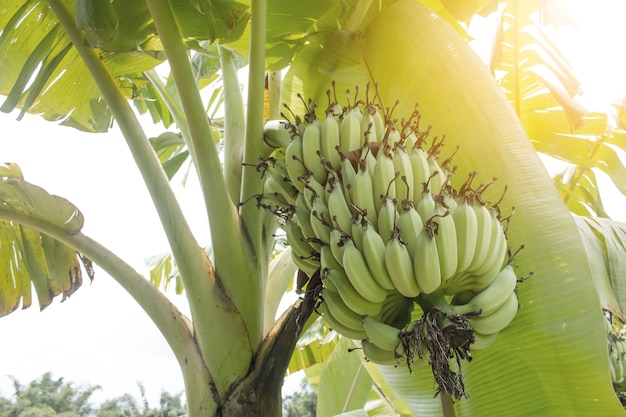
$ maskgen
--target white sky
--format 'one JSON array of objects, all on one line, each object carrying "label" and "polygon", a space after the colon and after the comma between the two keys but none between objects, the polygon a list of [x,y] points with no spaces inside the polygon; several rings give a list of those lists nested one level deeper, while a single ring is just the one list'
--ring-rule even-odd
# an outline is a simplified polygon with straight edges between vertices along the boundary
[{"label": "white sky", "polygon": [[[42,313],[36,305],[27,310],[16,312],[0,319],[0,395],[7,396],[13,393],[9,374],[24,384],[50,370],[54,376],[80,384],[100,385],[104,388],[93,396],[97,402],[129,392],[139,398],[138,382],[144,383],[150,403],[156,406],[161,390],[177,393],[183,391],[182,378],[176,360],[155,326],[127,294],[101,270],[96,269],[96,279],[91,286],[88,282],[64,304],[56,301]],[[110,248],[141,272],[145,274],[144,259],[154,254],[169,250],[157,216],[121,134],[115,129],[110,133],[97,135],[81,133],[69,128],[60,127],[33,116],[17,123],[14,115],[0,114],[0,162],[14,162],[20,165],[27,180],[67,199],[79,207],[85,216],[84,233]],[[201,244],[206,244],[207,231],[201,202],[196,191],[194,175],[190,175],[190,183],[177,191],[192,220]],[[605,200],[609,213],[617,220],[626,221],[623,197],[609,185],[606,189]],[[602,57],[594,56],[595,67],[580,68],[582,60],[575,61],[582,73],[600,74],[608,69],[615,73],[615,64],[624,69],[624,62],[609,61],[606,55]],[[171,296],[179,305],[184,306],[184,298]],[[611,49],[609,41],[606,50],[613,52],[613,60],[620,53]],[[588,46],[597,52],[598,46],[589,40]],[[621,28],[621,23],[604,27]],[[624,76],[622,71],[616,75],[623,80]],[[578,47],[585,46],[578,38]]]},{"label": "white sky", "polygon": [[[0,319],[0,332],[3,342],[0,346],[0,393],[5,396],[13,393],[10,379],[5,375],[13,375],[24,384],[48,371],[69,381],[103,385],[103,390],[94,395],[94,399],[106,399],[129,392],[139,396],[136,381],[143,383],[151,402],[155,404],[162,389],[175,394],[183,390],[182,378],[175,358],[152,322],[116,282],[101,270],[97,269],[93,284],[86,283],[65,303],[55,302],[41,313],[36,305],[27,310],[21,310]],[[85,217],[83,232],[111,249],[139,271],[145,274],[144,259],[154,254],[167,251],[168,247],[157,216],[121,134],[116,130],[107,134],[86,134],[52,124],[36,117],[28,117],[22,122],[14,121],[15,115],[0,114],[0,152],[2,162],[16,162],[22,168],[25,179],[67,199],[79,207]],[[179,188],[179,195],[189,208],[203,208],[202,204],[189,204],[195,195],[191,181],[188,189]],[[189,210],[194,219],[203,219],[200,209],[194,213]],[[207,231],[198,221],[194,230]],[[183,306],[182,297],[173,297]]]}]

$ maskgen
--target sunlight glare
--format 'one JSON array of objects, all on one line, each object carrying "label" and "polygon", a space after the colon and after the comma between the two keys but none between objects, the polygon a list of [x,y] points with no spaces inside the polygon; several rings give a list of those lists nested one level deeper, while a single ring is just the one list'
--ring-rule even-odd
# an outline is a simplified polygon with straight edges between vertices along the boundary
[{"label": "sunlight glare", "polygon": [[553,40],[559,47],[570,62],[575,73],[581,82],[584,94],[596,99],[590,104],[595,107],[602,103],[606,104],[626,96],[626,59],[619,47],[623,34],[623,26],[626,15],[626,2],[622,0],[600,0],[592,2],[581,0],[559,1],[561,7],[566,8],[574,22],[574,26],[564,26],[554,29],[550,34]]}]

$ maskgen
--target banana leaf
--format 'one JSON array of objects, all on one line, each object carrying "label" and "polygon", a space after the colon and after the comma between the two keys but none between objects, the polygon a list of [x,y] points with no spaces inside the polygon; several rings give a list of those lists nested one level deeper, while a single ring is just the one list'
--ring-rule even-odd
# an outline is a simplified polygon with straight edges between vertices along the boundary
[{"label": "banana leaf", "polygon": [[[0,94],[7,95],[0,109],[5,113],[17,108],[21,109],[20,118],[27,112],[41,115],[46,119],[89,132],[106,132],[112,124],[112,116],[89,72],[46,2],[30,0],[8,0],[3,2],[0,17],[0,56],[9,56],[0,69]],[[121,0],[110,3],[93,0],[68,1],[78,21],[85,29],[85,43],[96,50],[127,97],[133,99],[146,83],[141,72],[155,67],[165,59],[148,8],[144,2]],[[240,37],[249,20],[248,4],[234,1],[195,1],[195,8],[188,0],[177,0],[172,3],[184,36],[196,40],[213,40],[232,41]],[[93,13],[94,7],[99,13]]]},{"label": "banana leaf", "polygon": [[29,308],[32,302],[31,286],[35,289],[41,310],[49,305],[56,296],[61,295],[63,300],[67,298],[81,286],[83,279],[82,262],[90,279],[94,278],[90,261],[72,249],[49,237],[19,224],[19,217],[24,216],[59,229],[68,234],[77,234],[83,226],[83,216],[77,208],[65,199],[49,194],[41,188],[24,181],[21,171],[16,164],[1,164],[0,172],[0,317],[13,312],[21,303],[23,308]]},{"label": "banana leaf", "polygon": [[[530,2],[509,2],[503,10],[492,54],[495,58],[491,65],[491,72],[498,71],[500,85],[515,109],[527,134],[536,150],[574,165],[576,170],[585,174],[572,177],[570,183],[562,188],[563,197],[571,211],[577,214],[608,217],[601,200],[597,198],[598,184],[590,169],[605,170],[618,189],[624,194],[624,180],[626,172],[622,163],[616,157],[616,150],[610,146],[611,138],[620,134],[612,131],[616,125],[615,115],[590,111],[583,103],[593,103],[584,92],[585,86],[581,84],[566,57],[531,15],[539,13],[545,25],[558,13],[562,18],[555,26],[574,24],[567,17],[567,10],[557,2],[540,3]],[[555,177],[556,186],[562,186],[561,177]]]},{"label": "banana leaf", "polygon": [[331,417],[355,410],[361,410],[365,404],[372,385],[372,380],[363,365],[352,341],[346,338],[341,338],[324,367],[320,379],[318,391],[317,416],[322,417]]},{"label": "banana leaf", "polygon": [[619,317],[622,322],[626,322],[626,286],[623,278],[626,274],[626,258],[624,254],[626,250],[626,224],[602,218],[597,218],[574,216],[576,222],[587,250],[588,257],[592,268],[593,276],[603,309],[607,310]]},{"label": "banana leaf", "polygon": [[[372,21],[365,21],[357,35],[338,31],[318,36],[294,61],[285,80],[284,98],[292,108],[298,108],[295,92],[322,102],[331,80],[336,80],[338,93],[368,80],[377,84],[382,102],[389,107],[399,100],[393,116],[406,118],[418,102],[424,126],[432,125],[432,135],[447,135],[443,153],[452,154],[458,144],[460,148],[452,164],[458,166],[456,181],[464,181],[471,170],[479,171],[478,182],[486,183],[495,176],[499,180],[484,193],[487,200],[498,201],[505,185],[509,188],[499,206],[506,215],[515,210],[508,232],[511,248],[525,247],[515,259],[518,276],[534,275],[519,287],[520,310],[513,323],[502,332],[490,348],[474,352],[474,360],[463,369],[469,398],[454,403],[458,415],[557,416],[624,415],[624,410],[614,394],[610,380],[603,317],[583,245],[575,223],[522,129],[519,120],[488,71],[462,38],[442,19],[414,1],[400,0],[387,7]],[[430,393],[420,392],[404,392],[408,404],[422,404],[418,399]],[[413,377],[408,375],[388,383],[397,390]],[[439,415],[439,411],[414,408],[414,414],[422,416]]]}]

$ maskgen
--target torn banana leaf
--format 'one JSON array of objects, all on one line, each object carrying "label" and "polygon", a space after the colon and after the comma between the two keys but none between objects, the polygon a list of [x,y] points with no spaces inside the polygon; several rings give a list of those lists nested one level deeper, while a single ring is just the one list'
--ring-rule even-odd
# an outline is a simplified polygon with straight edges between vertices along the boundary
[{"label": "torn banana leaf", "polygon": [[28,308],[32,302],[31,288],[34,287],[41,310],[49,305],[55,296],[62,295],[63,301],[82,285],[84,268],[89,278],[93,280],[93,269],[90,261],[79,253],[42,233],[19,224],[25,220],[43,229],[50,228],[60,229],[69,234],[79,233],[83,224],[83,216],[76,207],[63,198],[51,195],[41,188],[24,181],[20,169],[14,164],[1,164],[0,169],[0,316],[7,315],[16,309],[21,303],[23,308]]}]

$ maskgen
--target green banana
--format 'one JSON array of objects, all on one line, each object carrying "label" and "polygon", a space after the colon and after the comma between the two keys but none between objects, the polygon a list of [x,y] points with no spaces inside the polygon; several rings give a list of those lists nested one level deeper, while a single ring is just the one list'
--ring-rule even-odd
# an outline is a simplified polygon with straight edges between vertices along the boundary
[{"label": "green banana", "polygon": [[337,291],[346,305],[354,312],[362,316],[367,315],[375,316],[380,313],[382,307],[382,303],[375,303],[368,300],[361,296],[352,285],[344,270],[327,270],[323,279],[330,280],[337,289]]},{"label": "green banana", "polygon": [[310,217],[311,213],[304,201],[304,195],[300,192],[296,198],[295,214],[295,218],[302,231],[305,240],[307,240],[315,249],[319,251],[319,242],[316,240],[315,233],[310,223]]},{"label": "green banana", "polygon": [[517,297],[515,292],[512,292],[508,297],[501,307],[491,314],[487,316],[482,316],[482,314],[468,317],[469,321],[476,332],[486,335],[496,333],[508,326],[515,316],[519,307]]},{"label": "green banana", "polygon": [[353,216],[343,192],[340,182],[332,176],[330,176],[329,181],[330,191],[328,195],[327,202],[328,209],[333,225],[338,225],[340,229],[346,232],[350,231],[352,227],[353,219],[352,221]]},{"label": "green banana", "polygon": [[[384,135],[386,129],[384,120],[378,106],[374,105],[375,109],[373,116],[374,121],[374,125],[376,129],[376,142],[380,144]],[[366,105],[366,110],[368,107]]]},{"label": "green banana", "polygon": [[339,292],[337,288],[331,280],[326,279],[327,275],[325,274],[320,274],[320,276],[322,283],[323,287],[325,291],[334,292],[338,294]]},{"label": "green banana", "polygon": [[362,325],[367,335],[367,339],[374,344],[384,350],[394,351],[400,342],[399,335],[401,330],[390,325],[380,322],[369,316],[364,316],[362,319]]},{"label": "green banana", "polygon": [[302,146],[303,160],[307,169],[312,173],[316,181],[323,185],[326,181],[327,171],[320,159],[321,151],[321,127],[318,120],[313,120],[305,129],[302,139]]},{"label": "green banana", "polygon": [[378,221],[377,226],[378,233],[382,238],[386,244],[390,239],[395,226],[396,218],[397,220],[398,215],[396,207],[397,203],[395,199],[393,200],[387,197],[383,197],[384,201],[382,206],[379,212],[377,218]]},{"label": "green banana", "polygon": [[374,103],[366,103],[363,110],[363,116],[360,124],[361,128],[361,132],[364,136],[365,132],[369,132],[370,141],[380,143],[382,139],[385,129],[385,124],[378,108]]},{"label": "green banana", "polygon": [[296,252],[292,250],[291,255],[294,264],[310,278],[319,269],[319,265],[313,258],[309,258],[296,254]]},{"label": "green banana", "polygon": [[275,193],[280,195],[288,205],[295,205],[296,199],[298,192],[297,188],[293,185],[289,179],[284,177],[280,171],[273,167],[269,167],[266,171],[266,177],[264,181],[264,193]]},{"label": "green banana", "polygon": [[433,228],[434,223],[428,220],[417,237],[413,259],[414,279],[420,290],[426,294],[430,294],[441,286],[442,280],[438,249],[435,240]]},{"label": "green banana", "polygon": [[348,201],[349,205],[353,204],[351,192],[351,187],[353,186],[355,175],[356,177],[356,171],[351,161],[344,153],[340,153],[341,162],[340,163],[340,169],[339,173],[341,177],[341,181],[345,198],[348,197]]},{"label": "green banana", "polygon": [[265,123],[263,131],[264,135],[264,143],[271,148],[275,149],[282,148],[286,148],[290,144],[291,140],[291,135],[284,121],[280,120],[270,120]]},{"label": "green banana", "polygon": [[370,223],[366,223],[366,227],[362,228],[363,232],[362,239],[362,252],[366,260],[368,266],[374,277],[380,286],[387,290],[394,290],[395,286],[388,273],[385,263],[385,243],[383,239]]},{"label": "green banana", "polygon": [[297,189],[301,192],[304,190],[304,185],[300,179],[298,178],[307,176],[309,171],[304,164],[303,158],[302,139],[299,135],[295,135],[285,150],[285,161],[290,180]]},{"label": "green banana", "polygon": [[481,316],[489,316],[502,306],[507,300],[507,298],[515,289],[517,282],[517,278],[512,266],[508,263],[497,275],[493,282],[486,288],[477,294],[465,304],[457,305],[452,305],[453,312],[460,314],[465,314],[481,310]]},{"label": "green banana", "polygon": [[324,290],[321,292],[321,297],[326,304],[328,309],[330,310],[333,317],[347,327],[356,331],[363,331],[364,327],[361,316],[350,309],[345,303],[339,294],[340,293]]},{"label": "green banana", "polygon": [[486,206],[476,199],[471,206],[475,213],[477,222],[477,233],[475,239],[475,249],[474,256],[469,265],[466,269],[469,271],[475,270],[482,265],[489,252],[489,248],[492,231],[492,219],[489,210]]},{"label": "green banana", "polygon": [[299,225],[292,221],[289,221],[285,223],[284,227],[289,245],[292,249],[292,252],[300,257],[305,258],[311,258],[316,255],[317,251],[306,239],[306,238],[303,234],[302,228]]},{"label": "green banana", "polygon": [[402,138],[399,131],[395,127],[394,123],[389,123],[385,132],[385,134],[382,140],[383,145],[388,147],[390,149],[394,149],[398,144],[402,142]]},{"label": "green banana", "polygon": [[418,212],[416,210],[412,201],[408,200],[404,200],[402,203],[403,209],[400,213],[397,220],[397,225],[402,233],[402,239],[405,243],[412,260],[413,258],[417,241],[417,237],[423,228],[424,223]]},{"label": "green banana", "polygon": [[330,213],[328,208],[322,197],[316,197],[313,203],[310,216],[310,223],[315,235],[320,242],[327,245],[330,244],[330,233],[332,226]]},{"label": "green banana", "polygon": [[400,364],[399,360],[396,356],[395,350],[386,350],[379,347],[366,339],[361,341],[364,356],[367,360],[380,365],[396,365]]},{"label": "green banana", "polygon": [[364,298],[375,303],[381,303],[385,300],[387,293],[378,283],[372,274],[363,255],[355,245],[352,239],[345,241],[343,260],[342,264],[351,283],[358,293]]},{"label": "green banana", "polygon": [[[439,166],[438,162],[435,156],[429,155],[427,158],[427,162],[431,173],[430,182],[429,186],[432,193],[437,194],[441,194],[444,181],[446,174],[443,169]],[[431,175],[437,172],[437,175]]]},{"label": "green banana", "polygon": [[437,202],[432,220],[436,225],[434,239],[437,247],[437,251],[440,265],[441,281],[445,281],[454,275],[457,270],[458,258],[456,230],[452,214],[443,205]]},{"label": "green banana", "polygon": [[343,270],[343,266],[336,260],[332,252],[330,245],[321,245],[320,250],[320,266],[322,270],[326,268],[331,269]]},{"label": "green banana", "polygon": [[305,176],[298,179],[303,184],[304,188],[302,192],[304,197],[304,201],[309,211],[312,210],[313,203],[317,197],[324,199],[326,194],[326,190],[322,184],[318,182],[312,174],[308,174]]},{"label": "green banana", "polygon": [[422,220],[426,221],[432,217],[435,209],[435,201],[432,194],[429,190],[427,181],[422,188],[423,191],[420,193],[419,198],[415,200],[415,205],[416,209],[420,216]]},{"label": "green banana", "polygon": [[418,202],[422,196],[423,189],[427,183],[431,173],[428,165],[426,152],[420,148],[412,148],[409,155],[409,158],[413,175],[413,201]]},{"label": "green banana", "polygon": [[420,289],[415,281],[411,259],[405,244],[401,242],[399,237],[400,231],[396,228],[390,239],[387,243],[385,249],[385,264],[390,277],[396,288],[403,296],[411,298],[415,297],[420,294]]},{"label": "green banana", "polygon": [[476,245],[476,240],[478,233],[478,225],[475,211],[471,207],[467,200],[463,199],[457,202],[457,206],[453,214],[453,218],[456,231],[457,249],[457,271],[461,273],[467,270],[474,256]]},{"label": "green banana", "polygon": [[338,117],[331,111],[326,113],[326,118],[321,125],[320,150],[323,157],[327,159],[334,170],[339,172],[341,160],[337,149],[340,145],[340,127]]},{"label": "green banana", "polygon": [[363,340],[366,336],[365,332],[353,329],[348,327],[337,319],[332,313],[328,307],[328,305],[326,302],[322,301],[320,306],[325,320],[330,328],[343,336],[356,340]]},{"label": "green banana", "polygon": [[363,144],[363,139],[361,132],[360,124],[362,116],[360,108],[357,106],[347,110],[341,123],[340,148],[342,152],[346,154],[352,151],[360,148]]},{"label": "green banana", "polygon": [[336,228],[330,231],[329,246],[333,255],[335,259],[339,264],[343,265],[344,245],[345,241],[350,237],[348,235]]},{"label": "green banana", "polygon": [[364,159],[359,159],[359,169],[354,177],[350,192],[351,194],[353,204],[360,209],[365,211],[365,214],[370,223],[377,224],[377,213],[375,208],[373,187],[372,180],[369,173],[369,168]]},{"label": "green banana", "polygon": [[492,215],[493,219],[491,240],[490,244],[489,253],[483,264],[476,270],[472,271],[472,277],[471,279],[474,291],[481,291],[493,282],[496,276],[501,269],[508,249],[505,233],[499,220],[495,219],[495,215]]},{"label": "green banana", "polygon": [[370,180],[373,180],[375,167],[376,163],[376,158],[372,151],[372,144],[367,140],[362,148],[361,147],[360,153],[361,153],[360,157],[365,163],[368,168],[367,171],[370,177]]},{"label": "green banana", "polygon": [[491,268],[494,263],[501,267],[503,259],[506,255],[507,246],[506,241],[506,237],[502,225],[498,219],[495,210],[490,210],[491,224],[491,230],[488,254],[482,264],[476,268],[470,270],[473,274],[478,275],[484,273]]},{"label": "green banana", "polygon": [[353,218],[353,222],[351,226],[351,236],[357,248],[362,251],[363,249],[363,237],[364,231],[366,227],[372,227],[367,218],[357,212]]},{"label": "green banana", "polygon": [[395,183],[395,187],[397,200],[401,202],[406,199],[412,199],[414,191],[414,176],[412,171],[412,167],[409,155],[408,155],[403,146],[400,144],[395,147],[393,155],[393,163],[396,172],[399,172],[399,176]]},{"label": "green banana", "polygon": [[381,209],[384,195],[392,199],[396,196],[396,189],[392,182],[396,179],[393,159],[388,154],[388,150],[382,147],[378,151],[373,177],[373,186],[375,207],[378,212]]}]

